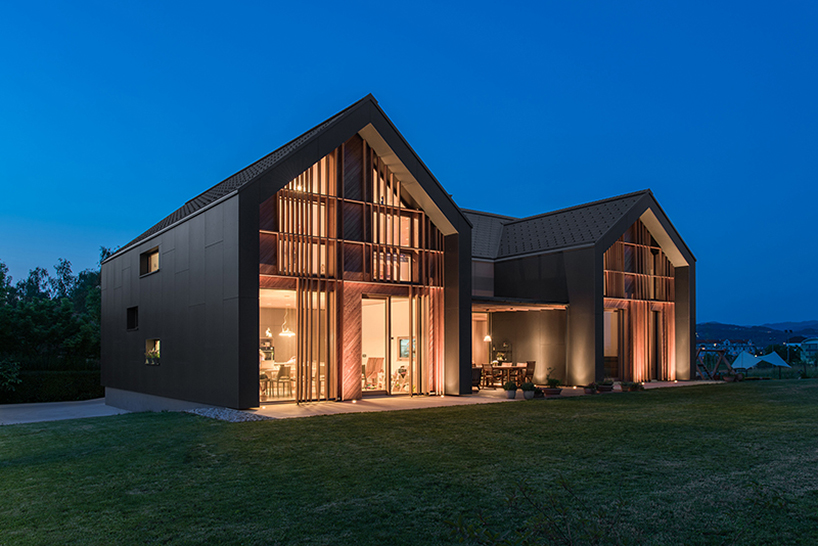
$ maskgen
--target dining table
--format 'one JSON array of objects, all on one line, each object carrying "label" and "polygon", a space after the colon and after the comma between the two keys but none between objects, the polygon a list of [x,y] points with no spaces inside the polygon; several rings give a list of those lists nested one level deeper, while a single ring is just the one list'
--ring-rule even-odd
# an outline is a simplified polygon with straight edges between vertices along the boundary
[{"label": "dining table", "polygon": [[509,381],[511,381],[512,373],[516,373],[515,381],[520,384],[520,376],[523,374],[519,373],[526,369],[526,365],[500,364],[494,365],[493,363],[492,368],[493,371],[499,371],[503,376],[503,384]]}]

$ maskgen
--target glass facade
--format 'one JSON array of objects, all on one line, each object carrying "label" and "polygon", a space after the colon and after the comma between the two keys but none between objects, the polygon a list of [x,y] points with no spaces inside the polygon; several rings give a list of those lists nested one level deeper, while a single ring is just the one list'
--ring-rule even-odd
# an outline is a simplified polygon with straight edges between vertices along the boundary
[{"label": "glass facade", "polygon": [[[417,203],[416,197],[358,134],[299,175],[260,206],[259,385],[260,401],[291,400],[304,401],[359,398],[363,392],[429,393],[441,388],[443,331],[442,308],[443,236]],[[290,335],[281,336],[286,317]]]}]

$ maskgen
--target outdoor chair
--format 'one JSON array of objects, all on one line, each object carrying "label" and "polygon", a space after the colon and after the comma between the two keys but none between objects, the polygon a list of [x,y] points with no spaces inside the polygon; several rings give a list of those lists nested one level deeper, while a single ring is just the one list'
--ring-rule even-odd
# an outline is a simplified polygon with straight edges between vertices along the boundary
[{"label": "outdoor chair", "polygon": [[483,374],[483,383],[485,387],[491,387],[493,388],[497,386],[496,384],[499,376],[499,372],[494,371],[491,364],[482,364]]},{"label": "outdoor chair", "polygon": [[536,365],[536,361],[527,361],[526,365],[526,369],[524,375],[524,382],[533,382],[535,369]]}]

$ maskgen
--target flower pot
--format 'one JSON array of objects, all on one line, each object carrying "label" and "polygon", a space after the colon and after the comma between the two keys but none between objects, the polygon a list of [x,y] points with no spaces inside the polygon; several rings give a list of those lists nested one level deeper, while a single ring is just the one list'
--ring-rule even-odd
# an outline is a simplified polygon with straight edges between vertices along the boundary
[{"label": "flower pot", "polygon": [[545,387],[547,388],[543,388],[543,393],[544,391],[545,396],[555,396],[560,395],[562,389],[560,388],[551,388]]},{"label": "flower pot", "polygon": [[594,388],[584,387],[584,393],[587,394],[596,394],[597,390]]},{"label": "flower pot", "polygon": [[531,390],[533,391],[523,391],[524,398],[527,400],[530,400],[534,398],[535,392],[535,391]]},{"label": "flower pot", "polygon": [[506,393],[508,399],[514,399],[516,396],[516,390],[507,390]]},{"label": "flower pot", "polygon": [[597,389],[599,393],[612,392],[613,390],[613,385],[598,385]]}]

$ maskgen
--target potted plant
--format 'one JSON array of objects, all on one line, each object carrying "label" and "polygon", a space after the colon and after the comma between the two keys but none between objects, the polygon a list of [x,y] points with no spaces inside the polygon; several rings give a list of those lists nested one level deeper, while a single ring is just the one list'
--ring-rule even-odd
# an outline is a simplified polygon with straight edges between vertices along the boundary
[{"label": "potted plant", "polygon": [[146,365],[160,365],[160,353],[158,349],[151,349],[145,353],[146,361]]},{"label": "potted plant", "polygon": [[606,378],[601,383],[597,385],[598,392],[603,393],[608,392],[612,392],[614,384],[612,379]]},{"label": "potted plant", "polygon": [[507,399],[514,399],[516,396],[517,385],[516,382],[510,380],[504,383],[502,388],[506,391]]},{"label": "potted plant", "polygon": [[587,385],[583,387],[584,389],[585,394],[596,394],[598,386],[595,382],[592,382]]},{"label": "potted plant", "polygon": [[536,387],[533,382],[525,382],[521,384],[521,389],[523,392],[524,398],[527,400],[531,400],[535,396]]},{"label": "potted plant", "polygon": [[633,392],[637,391],[644,390],[644,385],[640,382],[630,382],[625,381],[621,382],[622,392]]}]

